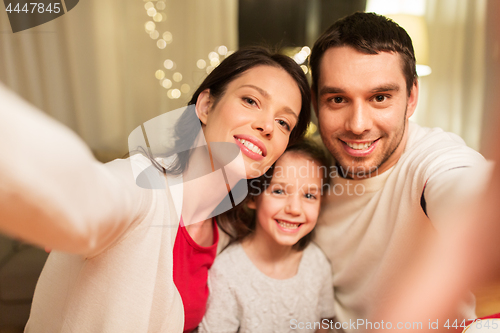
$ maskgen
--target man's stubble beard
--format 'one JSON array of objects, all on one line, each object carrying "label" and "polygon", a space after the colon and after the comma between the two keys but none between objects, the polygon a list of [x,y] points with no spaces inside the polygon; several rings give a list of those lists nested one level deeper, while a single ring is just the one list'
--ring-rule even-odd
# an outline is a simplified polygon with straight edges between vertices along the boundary
[{"label": "man's stubble beard", "polygon": [[[323,142],[335,160],[335,165],[340,171],[340,175],[345,178],[354,179],[354,175],[356,175],[358,179],[369,178],[375,175],[378,175],[378,171],[381,166],[391,157],[398,148],[402,141],[406,130],[406,123],[407,105],[406,105],[404,114],[403,123],[399,128],[403,130],[398,130],[399,134],[395,136],[393,142],[397,142],[394,146],[394,148],[389,147],[389,151],[384,154],[379,162],[376,161],[374,166],[368,166],[370,167],[362,166],[354,167],[355,164],[362,162],[366,159],[363,157],[352,157],[352,165],[340,165],[338,157],[342,155],[338,152],[337,152],[335,148],[326,143],[322,136]],[[320,132],[321,135],[321,126],[319,126]]]}]

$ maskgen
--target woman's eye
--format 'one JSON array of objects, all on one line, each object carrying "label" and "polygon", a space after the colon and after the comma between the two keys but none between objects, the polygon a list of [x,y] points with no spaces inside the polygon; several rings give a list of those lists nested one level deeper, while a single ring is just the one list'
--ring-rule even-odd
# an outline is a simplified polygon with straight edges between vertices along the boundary
[{"label": "woman's eye", "polygon": [[244,97],[243,99],[246,103],[255,106],[253,105],[257,105],[257,104],[252,98]]},{"label": "woman's eye", "polygon": [[290,125],[285,121],[281,119],[278,119],[276,120],[278,124],[288,130],[290,130]]}]

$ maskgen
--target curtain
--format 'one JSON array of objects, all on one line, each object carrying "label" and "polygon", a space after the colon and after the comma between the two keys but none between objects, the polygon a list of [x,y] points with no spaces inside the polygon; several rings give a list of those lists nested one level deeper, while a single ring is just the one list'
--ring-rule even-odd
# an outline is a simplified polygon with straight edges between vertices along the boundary
[{"label": "curtain", "polygon": [[[158,115],[185,105],[199,84],[207,74],[206,68],[197,68],[197,61],[201,59],[210,64],[208,54],[224,44],[230,51],[237,49],[237,0],[168,0],[164,1],[120,0],[83,0],[73,9],[61,17],[37,27],[13,34],[5,11],[0,11],[0,80],[37,107],[75,131],[89,146],[100,160],[105,161],[122,156],[128,152],[127,139],[130,132],[144,122]],[[152,7],[165,17],[157,22],[148,15],[147,8]],[[151,36],[146,31],[146,24],[149,20],[155,27]],[[157,43],[166,34],[166,47],[159,48]],[[160,79],[170,79],[171,85],[162,85]],[[178,89],[176,98],[168,91],[173,89]],[[165,68],[165,60],[170,60],[167,65],[170,69]]]},{"label": "curtain", "polygon": [[418,107],[414,119],[422,125],[432,127],[440,127],[447,131],[453,132],[461,136],[471,148],[479,150],[482,127],[482,121],[484,105],[485,67],[485,44],[486,0],[427,0],[425,15],[428,24],[429,36],[429,59],[433,74],[420,78],[421,88]]}]

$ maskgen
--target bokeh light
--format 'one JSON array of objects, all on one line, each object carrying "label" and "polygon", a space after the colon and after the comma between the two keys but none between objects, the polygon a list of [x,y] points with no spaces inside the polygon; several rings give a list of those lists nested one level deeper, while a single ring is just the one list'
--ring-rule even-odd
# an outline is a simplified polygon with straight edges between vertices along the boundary
[{"label": "bokeh light", "polygon": [[218,53],[221,55],[226,55],[228,51],[227,47],[223,45],[222,45],[218,47]]},{"label": "bokeh light", "polygon": [[165,32],[164,32],[162,36],[165,41],[169,44],[173,41],[173,37],[171,32],[167,31]]},{"label": "bokeh light", "polygon": [[165,80],[161,81],[162,86],[167,89],[171,88],[172,86],[172,81],[168,79],[163,79]]},{"label": "bokeh light", "polygon": [[170,70],[170,68],[171,70],[174,66],[175,65],[173,61],[169,59],[166,59],[164,62],[164,66],[165,68]]},{"label": "bokeh light", "polygon": [[151,17],[155,16],[157,13],[156,9],[153,7],[148,9],[147,10],[147,15]]},{"label": "bokeh light", "polygon": [[202,59],[199,59],[197,62],[197,67],[200,69],[202,69],[206,67],[206,61]]},{"label": "bokeh light", "polygon": [[152,33],[150,32],[154,31],[156,26],[154,22],[150,21],[149,21],[145,23],[145,29],[147,33]]},{"label": "bokeh light", "polygon": [[160,38],[157,42],[157,47],[161,49],[164,49],[165,48],[167,44],[165,40],[161,39]]},{"label": "bokeh light", "polygon": [[182,81],[182,74],[178,72],[175,72],[172,77],[175,82],[179,82]]},{"label": "bokeh light", "polygon": [[215,52],[211,52],[208,54],[208,58],[211,60],[215,59],[219,60],[219,54]]},{"label": "bokeh light", "polygon": [[211,66],[215,67],[219,65],[220,63],[219,59],[211,59],[210,62]]},{"label": "bokeh light", "polygon": [[153,20],[156,22],[161,22],[163,19],[163,17],[161,13],[155,13],[157,14],[153,16]]},{"label": "bokeh light", "polygon": [[164,10],[166,7],[166,3],[163,1],[158,1],[156,5],[156,8],[159,10]]},{"label": "bokeh light", "polygon": [[163,70],[158,70],[155,72],[155,76],[158,80],[162,80],[165,76],[165,74]]},{"label": "bokeh light", "polygon": [[189,93],[190,89],[190,86],[187,84],[183,84],[182,83],[181,88],[182,93],[186,93],[185,94]]},{"label": "bokeh light", "polygon": [[159,32],[156,30],[153,31],[149,34],[152,39],[158,39],[159,35]]}]

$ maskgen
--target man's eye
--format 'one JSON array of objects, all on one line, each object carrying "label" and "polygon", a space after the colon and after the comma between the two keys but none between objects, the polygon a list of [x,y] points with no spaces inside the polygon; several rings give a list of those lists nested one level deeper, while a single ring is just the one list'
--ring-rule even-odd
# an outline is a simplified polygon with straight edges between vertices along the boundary
[{"label": "man's eye", "polygon": [[331,100],[335,103],[342,103],[344,99],[341,97],[335,97]]},{"label": "man's eye", "polygon": [[384,102],[387,98],[387,96],[383,95],[379,95],[375,96],[375,101],[378,102]]},{"label": "man's eye", "polygon": [[276,120],[278,124],[288,130],[290,130],[290,128],[289,124],[285,121],[281,119],[278,119]]}]

